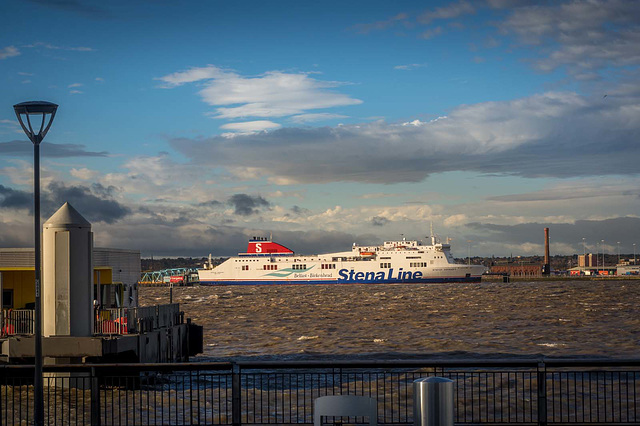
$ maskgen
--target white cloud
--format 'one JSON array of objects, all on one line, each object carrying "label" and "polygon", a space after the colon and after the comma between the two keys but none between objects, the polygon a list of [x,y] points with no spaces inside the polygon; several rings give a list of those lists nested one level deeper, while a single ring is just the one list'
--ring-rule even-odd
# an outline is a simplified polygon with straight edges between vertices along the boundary
[{"label": "white cloud", "polygon": [[71,88],[80,87],[84,85],[81,83],[73,83],[71,84],[70,84],[66,87]]},{"label": "white cloud", "polygon": [[308,114],[303,114],[292,116],[290,119],[291,122],[298,124],[321,121],[348,118],[348,116],[343,115],[339,114],[327,113],[312,113]]},{"label": "white cloud", "polygon": [[72,94],[81,94],[85,92],[78,90],[77,90],[70,90],[69,93]]},{"label": "white cloud", "polygon": [[210,200],[215,190],[208,187],[216,181],[209,181],[211,173],[209,168],[175,161],[168,153],[161,153],[155,156],[139,156],[128,159],[121,167],[122,171],[105,174],[101,181],[105,186],[114,186],[121,189],[123,193],[135,200],[149,200],[160,203],[164,202],[171,203],[202,201]]},{"label": "white cloud", "polygon": [[229,74],[227,72],[213,65],[209,65],[206,67],[192,68],[186,71],[182,71],[170,74],[156,79],[165,82],[167,85],[162,87],[168,88],[183,85],[183,84],[197,82],[203,80],[207,80],[221,78]]},{"label": "white cloud", "polygon": [[421,38],[426,39],[430,39],[435,37],[443,33],[442,27],[438,26],[437,27],[431,28],[425,31],[421,34]]},{"label": "white cloud", "polygon": [[89,47],[79,46],[73,47],[63,46],[59,46],[47,43],[39,42],[31,44],[22,46],[22,47],[27,48],[44,48],[50,50],[78,51],[81,52],[91,52],[95,50]]},{"label": "white cloud", "polygon": [[355,25],[353,29],[362,34],[366,34],[373,31],[379,31],[387,29],[393,27],[399,23],[404,23],[407,27],[409,16],[405,13],[400,13],[388,19],[374,22],[370,23],[360,24]]},{"label": "white cloud", "polygon": [[245,77],[232,72],[224,71],[217,67],[211,65],[203,68],[196,68],[171,74],[157,79],[166,83],[165,87],[169,88],[188,83],[202,82],[203,86],[199,93],[205,103],[214,106],[220,106],[212,113],[212,117],[232,119],[251,117],[279,117],[303,114],[308,110],[321,109],[359,104],[363,101],[329,90],[345,84],[339,82],[318,80],[310,77],[308,73],[295,74],[278,71],[270,71],[256,77]]},{"label": "white cloud", "polygon": [[415,64],[410,64],[400,65],[394,66],[394,69],[401,70],[412,70],[425,67],[428,65],[426,64],[421,64],[413,63]]},{"label": "white cloud", "polygon": [[1,49],[0,50],[0,60],[6,59],[10,57],[20,56],[20,51],[14,46],[8,46]]},{"label": "white cloud", "polygon": [[74,177],[84,180],[89,180],[93,179],[98,176],[98,172],[85,168],[75,169],[77,168],[71,168],[70,170],[70,174]]},{"label": "white cloud", "polygon": [[[445,117],[428,122],[416,120],[405,125],[378,122],[317,128],[284,128],[265,133],[235,137],[233,141],[218,137],[200,140],[178,139],[171,141],[172,146],[198,164],[226,168],[230,170],[251,168],[255,174],[265,176],[272,182],[281,184],[342,181],[380,183],[420,182],[433,173],[464,170],[482,173],[511,174],[530,177],[543,176],[567,177],[576,176],[628,175],[637,172],[636,157],[640,155],[640,147],[633,142],[638,131],[637,112],[640,107],[640,90],[629,87],[622,87],[611,91],[605,102],[600,96],[586,97],[570,92],[550,92],[509,101],[491,102],[460,106]],[[603,134],[601,129],[617,129]],[[286,162],[281,155],[283,151],[287,152]]]},{"label": "white cloud", "polygon": [[445,226],[450,227],[454,227],[461,226],[469,222],[470,222],[470,218],[465,214],[455,214],[449,216],[445,218],[443,222]]},{"label": "white cloud", "polygon": [[423,24],[428,24],[435,20],[445,20],[457,18],[463,15],[475,13],[475,7],[467,1],[462,0],[455,3],[448,4],[445,6],[436,8],[436,9],[426,12],[419,16],[418,21]]},{"label": "white cloud", "polygon": [[267,120],[259,120],[257,121],[230,123],[220,126],[222,129],[236,131],[244,134],[251,133],[260,132],[260,131],[276,129],[281,127],[281,125]]}]

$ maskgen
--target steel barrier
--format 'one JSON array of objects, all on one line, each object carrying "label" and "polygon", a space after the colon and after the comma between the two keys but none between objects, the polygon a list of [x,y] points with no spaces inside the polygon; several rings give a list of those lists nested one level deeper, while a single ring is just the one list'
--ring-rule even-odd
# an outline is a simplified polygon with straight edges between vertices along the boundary
[{"label": "steel barrier", "polygon": [[[450,378],[455,381],[455,423],[460,424],[640,424],[640,360],[490,359],[485,360],[336,361],[260,362],[162,364],[110,364],[45,366],[45,412],[47,424],[212,424],[221,425],[260,424],[311,424],[313,401],[319,396],[339,394],[367,395],[378,400],[378,423],[383,424],[413,424],[413,408],[412,384],[417,379],[435,376]],[[0,424],[32,423],[33,368],[29,366],[0,365]],[[361,423],[363,419],[355,418],[350,423]]]},{"label": "steel barrier", "polygon": [[95,310],[94,334],[104,334],[108,335],[115,334],[120,335],[141,333],[155,330],[159,328],[168,327],[175,325],[184,323],[184,313],[179,310],[179,304],[170,304],[132,308],[106,308]]},{"label": "steel barrier", "polygon": [[14,335],[27,334],[33,334],[34,326],[34,310],[22,309],[12,309],[6,310],[0,310],[0,337],[4,337]]}]

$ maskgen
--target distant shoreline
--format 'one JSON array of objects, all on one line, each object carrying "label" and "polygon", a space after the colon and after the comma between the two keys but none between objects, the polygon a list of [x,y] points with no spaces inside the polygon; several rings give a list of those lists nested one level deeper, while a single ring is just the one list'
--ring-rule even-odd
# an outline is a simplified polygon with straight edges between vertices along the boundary
[{"label": "distant shoreline", "polygon": [[[617,281],[621,280],[640,281],[640,276],[626,275],[614,276],[562,276],[528,277],[509,277],[509,282],[524,282],[569,281]],[[486,282],[496,283],[503,282],[503,276],[499,275],[492,275],[490,276],[483,276],[481,282],[485,283]]]}]

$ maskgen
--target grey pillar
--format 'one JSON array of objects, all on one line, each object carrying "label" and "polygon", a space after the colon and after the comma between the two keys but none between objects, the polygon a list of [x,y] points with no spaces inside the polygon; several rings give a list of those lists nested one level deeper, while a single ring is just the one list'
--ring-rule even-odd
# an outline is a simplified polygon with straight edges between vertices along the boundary
[{"label": "grey pillar", "polygon": [[414,425],[419,426],[454,426],[454,381],[446,378],[436,377],[430,377],[425,379],[419,379],[413,382],[414,398]]},{"label": "grey pillar", "polygon": [[93,332],[93,270],[92,263],[93,237],[90,224],[70,204],[66,203],[44,224],[43,241],[43,299],[44,336],[91,336]]}]

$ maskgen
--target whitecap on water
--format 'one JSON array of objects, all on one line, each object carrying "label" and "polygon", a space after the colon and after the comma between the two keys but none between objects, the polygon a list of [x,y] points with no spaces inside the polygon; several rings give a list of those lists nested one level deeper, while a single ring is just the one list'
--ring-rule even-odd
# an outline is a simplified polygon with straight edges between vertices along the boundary
[{"label": "whitecap on water", "polygon": [[296,340],[301,341],[317,339],[320,337],[318,335],[312,336],[303,336],[305,335],[301,336]]},{"label": "whitecap on water", "polygon": [[541,346],[553,348],[559,347],[566,346],[565,344],[553,343],[539,343],[536,345]]}]

